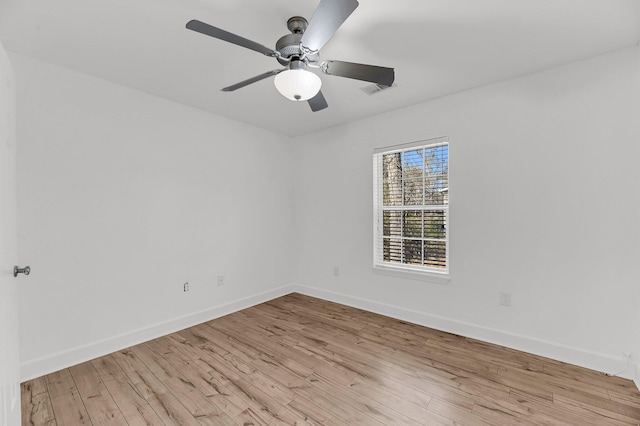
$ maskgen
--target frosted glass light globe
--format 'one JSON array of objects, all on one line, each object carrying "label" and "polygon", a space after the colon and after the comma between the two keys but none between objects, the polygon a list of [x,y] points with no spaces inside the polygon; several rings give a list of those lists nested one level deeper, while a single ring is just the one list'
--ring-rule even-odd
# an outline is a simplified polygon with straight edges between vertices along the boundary
[{"label": "frosted glass light globe", "polygon": [[314,97],[320,90],[322,83],[321,79],[315,74],[309,71],[302,69],[290,69],[279,73],[275,76],[274,83],[278,91],[285,97],[294,101],[305,101]]}]

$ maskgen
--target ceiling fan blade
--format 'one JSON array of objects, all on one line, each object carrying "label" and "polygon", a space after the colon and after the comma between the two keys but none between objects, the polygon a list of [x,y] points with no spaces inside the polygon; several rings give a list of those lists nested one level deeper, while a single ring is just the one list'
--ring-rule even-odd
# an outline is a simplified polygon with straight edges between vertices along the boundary
[{"label": "ceiling fan blade", "polygon": [[358,0],[321,0],[304,33],[301,39],[301,45],[313,51],[319,51],[344,22],[359,5]]},{"label": "ceiling fan blade", "polygon": [[277,55],[275,51],[258,43],[210,25],[197,20],[191,20],[186,24],[186,28],[236,45],[250,49],[268,56],[273,57]]},{"label": "ceiling fan blade", "polygon": [[384,67],[362,64],[330,60],[323,63],[320,69],[326,74],[366,81],[386,86],[390,86],[393,84],[395,77],[395,72],[393,68]]},{"label": "ceiling fan blade", "polygon": [[315,112],[319,111],[328,107],[328,105],[321,91],[319,91],[314,97],[308,100],[308,102],[310,106],[312,111]]},{"label": "ceiling fan blade", "polygon": [[231,86],[226,87],[220,90],[227,92],[236,90],[269,77],[276,75],[285,70],[287,68],[283,68],[285,69],[272,70],[243,81],[235,84]]}]

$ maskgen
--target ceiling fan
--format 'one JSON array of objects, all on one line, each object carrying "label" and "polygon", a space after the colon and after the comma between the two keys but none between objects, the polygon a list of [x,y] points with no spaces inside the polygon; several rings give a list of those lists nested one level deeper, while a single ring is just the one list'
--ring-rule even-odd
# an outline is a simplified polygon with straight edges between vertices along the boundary
[{"label": "ceiling fan", "polygon": [[320,61],[319,51],[359,5],[358,0],[321,0],[310,21],[300,16],[294,16],[287,21],[287,26],[291,33],[280,38],[276,43],[275,50],[232,33],[197,20],[191,20],[186,24],[186,28],[257,52],[276,59],[284,67],[269,71],[222,89],[222,91],[233,91],[275,75],[274,83],[279,92],[290,100],[299,101],[307,101],[314,112],[327,108],[328,105],[320,89],[322,81],[315,73],[308,71],[308,67],[318,69],[325,74],[371,82],[383,87],[388,87],[393,84],[395,76],[394,69],[385,67],[332,60]]}]

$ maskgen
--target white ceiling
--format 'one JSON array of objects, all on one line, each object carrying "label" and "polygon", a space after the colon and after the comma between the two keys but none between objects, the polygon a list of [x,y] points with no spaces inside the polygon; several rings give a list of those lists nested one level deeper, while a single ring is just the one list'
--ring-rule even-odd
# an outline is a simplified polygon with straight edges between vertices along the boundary
[{"label": "white ceiling", "polygon": [[413,104],[637,44],[640,40],[640,0],[360,0],[360,6],[321,51],[321,58],[395,67],[397,87],[370,97],[361,90],[368,83],[322,74],[323,90],[330,108],[313,114],[307,104],[288,101],[275,90],[271,78],[232,92],[220,92],[221,88],[280,66],[274,59],[185,29],[186,21],[197,19],[271,47],[279,37],[288,33],[286,22],[289,17],[299,14],[310,19],[320,0],[0,0],[0,39],[7,50],[36,58],[139,89],[158,96],[287,135],[306,133]]}]

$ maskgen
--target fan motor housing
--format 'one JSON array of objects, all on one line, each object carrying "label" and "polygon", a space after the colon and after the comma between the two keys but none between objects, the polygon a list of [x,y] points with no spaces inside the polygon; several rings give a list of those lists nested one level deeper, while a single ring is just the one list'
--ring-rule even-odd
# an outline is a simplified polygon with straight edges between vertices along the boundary
[{"label": "fan motor housing", "polygon": [[[299,33],[291,33],[293,34],[288,34],[280,38],[276,43],[275,49],[285,58],[289,58],[293,56],[301,56],[300,41],[303,35]],[[277,58],[281,65],[287,65],[289,61],[281,58]]]},{"label": "fan motor housing", "polygon": [[[282,58],[276,58],[281,65],[289,65],[291,57],[303,57],[300,47],[301,40],[308,23],[305,18],[298,16],[294,16],[287,21],[287,27],[292,33],[281,37],[276,43],[275,49],[281,54]],[[311,55],[307,54],[305,57],[306,62],[316,62],[319,57],[318,52]]]}]

